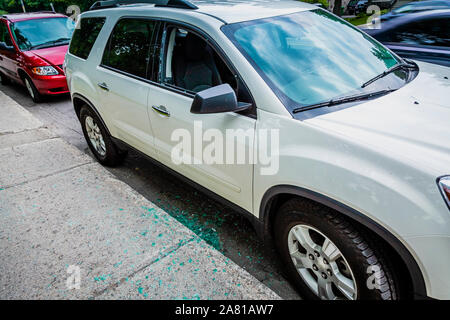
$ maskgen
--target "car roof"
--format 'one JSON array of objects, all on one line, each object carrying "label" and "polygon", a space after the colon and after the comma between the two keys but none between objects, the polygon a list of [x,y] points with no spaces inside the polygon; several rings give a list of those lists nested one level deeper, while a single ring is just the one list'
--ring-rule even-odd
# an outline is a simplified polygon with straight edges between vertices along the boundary
[{"label": "car roof", "polygon": [[27,20],[38,19],[49,18],[53,18],[66,17],[66,16],[61,14],[50,12],[33,12],[29,13],[13,13],[1,15],[1,17],[3,17],[7,19],[12,22],[22,21]]},{"label": "car roof", "polygon": [[317,6],[299,1],[287,0],[198,0],[191,0],[190,2],[199,8],[193,10],[169,7],[156,7],[152,4],[139,4],[137,0],[135,5],[125,5],[109,9],[100,9],[94,11],[102,15],[106,14],[109,10],[117,12],[116,10],[125,11],[134,11],[138,5],[140,13],[145,13],[145,11],[154,12],[155,9],[162,10],[175,10],[180,13],[184,11],[191,13],[195,12],[215,18],[226,24],[247,21],[285,15],[318,8]]},{"label": "car roof", "polygon": [[252,0],[248,1],[242,0],[234,0],[230,1],[222,0],[193,0],[194,1],[190,1],[199,7],[199,12],[205,13],[221,19],[227,23],[231,23],[254,20],[271,17],[291,14],[296,12],[314,9],[316,6],[299,1],[273,0]]}]

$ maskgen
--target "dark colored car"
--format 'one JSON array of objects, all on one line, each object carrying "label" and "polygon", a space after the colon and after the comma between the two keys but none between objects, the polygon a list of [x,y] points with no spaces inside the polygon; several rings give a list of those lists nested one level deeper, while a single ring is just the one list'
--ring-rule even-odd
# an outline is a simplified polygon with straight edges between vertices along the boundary
[{"label": "dark colored car", "polygon": [[347,12],[350,14],[354,14],[356,15],[362,12],[366,13],[368,7],[372,5],[376,5],[377,6],[382,10],[391,8],[397,1],[398,0],[351,0],[347,6]]},{"label": "dark colored car", "polygon": [[450,0],[432,0],[428,1],[423,1],[411,2],[395,9],[390,12],[383,15],[380,18],[381,21],[386,21],[398,17],[408,14],[413,13],[430,10],[445,9],[450,8]]},{"label": "dark colored car", "polygon": [[381,10],[388,9],[392,8],[397,1],[398,0],[371,0],[370,3],[370,5],[374,5],[378,6]]},{"label": "dark colored car", "polygon": [[64,15],[53,13],[22,13],[20,14],[9,14],[0,16],[0,76],[3,84],[8,84],[11,80],[25,85],[31,97],[35,102],[39,102],[43,95],[52,95],[68,93],[67,82],[62,67],[69,42],[75,27],[74,21]]},{"label": "dark colored car", "polygon": [[370,4],[370,1],[368,0],[358,0],[355,6],[354,13],[355,15],[361,12],[366,12],[367,9]]},{"label": "dark colored car", "polygon": [[450,8],[443,10],[434,10],[410,14],[382,23],[380,29],[365,29],[366,32],[395,52],[405,58],[414,59],[437,64],[450,67]]},{"label": "dark colored car", "polygon": [[348,3],[347,8],[347,13],[350,14],[355,14],[355,10],[356,6],[359,1],[360,0],[352,0]]}]

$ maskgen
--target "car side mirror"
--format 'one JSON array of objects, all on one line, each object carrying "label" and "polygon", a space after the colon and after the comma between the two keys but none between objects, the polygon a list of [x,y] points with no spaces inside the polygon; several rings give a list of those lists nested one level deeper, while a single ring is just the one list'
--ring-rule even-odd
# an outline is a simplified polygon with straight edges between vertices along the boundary
[{"label": "car side mirror", "polygon": [[15,50],[14,46],[9,46],[5,44],[7,43],[3,42],[0,42],[0,50],[9,51],[15,51]]},{"label": "car side mirror", "polygon": [[202,91],[196,94],[193,103],[191,107],[191,113],[196,114],[210,114],[232,112],[238,112],[246,110],[250,108],[252,104],[244,103],[238,103],[235,91],[232,88],[229,84],[224,84]]}]

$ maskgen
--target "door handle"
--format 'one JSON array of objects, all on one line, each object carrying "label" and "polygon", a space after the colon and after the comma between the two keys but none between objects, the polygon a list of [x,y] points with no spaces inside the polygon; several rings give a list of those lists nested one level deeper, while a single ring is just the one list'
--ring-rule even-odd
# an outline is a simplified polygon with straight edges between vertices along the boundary
[{"label": "door handle", "polygon": [[170,117],[170,112],[165,108],[167,107],[162,106],[156,107],[158,106],[152,106],[153,110],[159,114],[166,117]]},{"label": "door handle", "polygon": [[102,82],[104,83],[98,83],[98,85],[102,90],[109,91],[109,89],[106,83]]}]

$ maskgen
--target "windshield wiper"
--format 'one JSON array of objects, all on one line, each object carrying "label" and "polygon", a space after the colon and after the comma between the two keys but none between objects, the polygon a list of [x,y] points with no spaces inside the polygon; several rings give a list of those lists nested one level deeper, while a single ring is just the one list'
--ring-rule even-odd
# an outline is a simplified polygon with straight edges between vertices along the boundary
[{"label": "windshield wiper", "polygon": [[396,71],[400,69],[416,69],[417,67],[418,66],[412,63],[400,63],[388,69],[382,73],[373,78],[366,82],[360,87],[363,88],[364,88],[376,81],[386,76],[391,73]]},{"label": "windshield wiper", "polygon": [[30,50],[44,48],[58,45],[59,44],[68,43],[70,40],[70,38],[60,38],[56,40],[52,40],[38,45],[35,45],[29,48],[32,49]]},{"label": "windshield wiper", "polygon": [[293,110],[293,113],[297,113],[314,109],[325,107],[329,107],[341,104],[358,101],[362,100],[366,100],[380,95],[384,95],[394,91],[396,91],[392,89],[385,89],[387,90],[383,90],[364,94],[350,96],[334,99],[324,102],[310,105],[298,108]]}]

